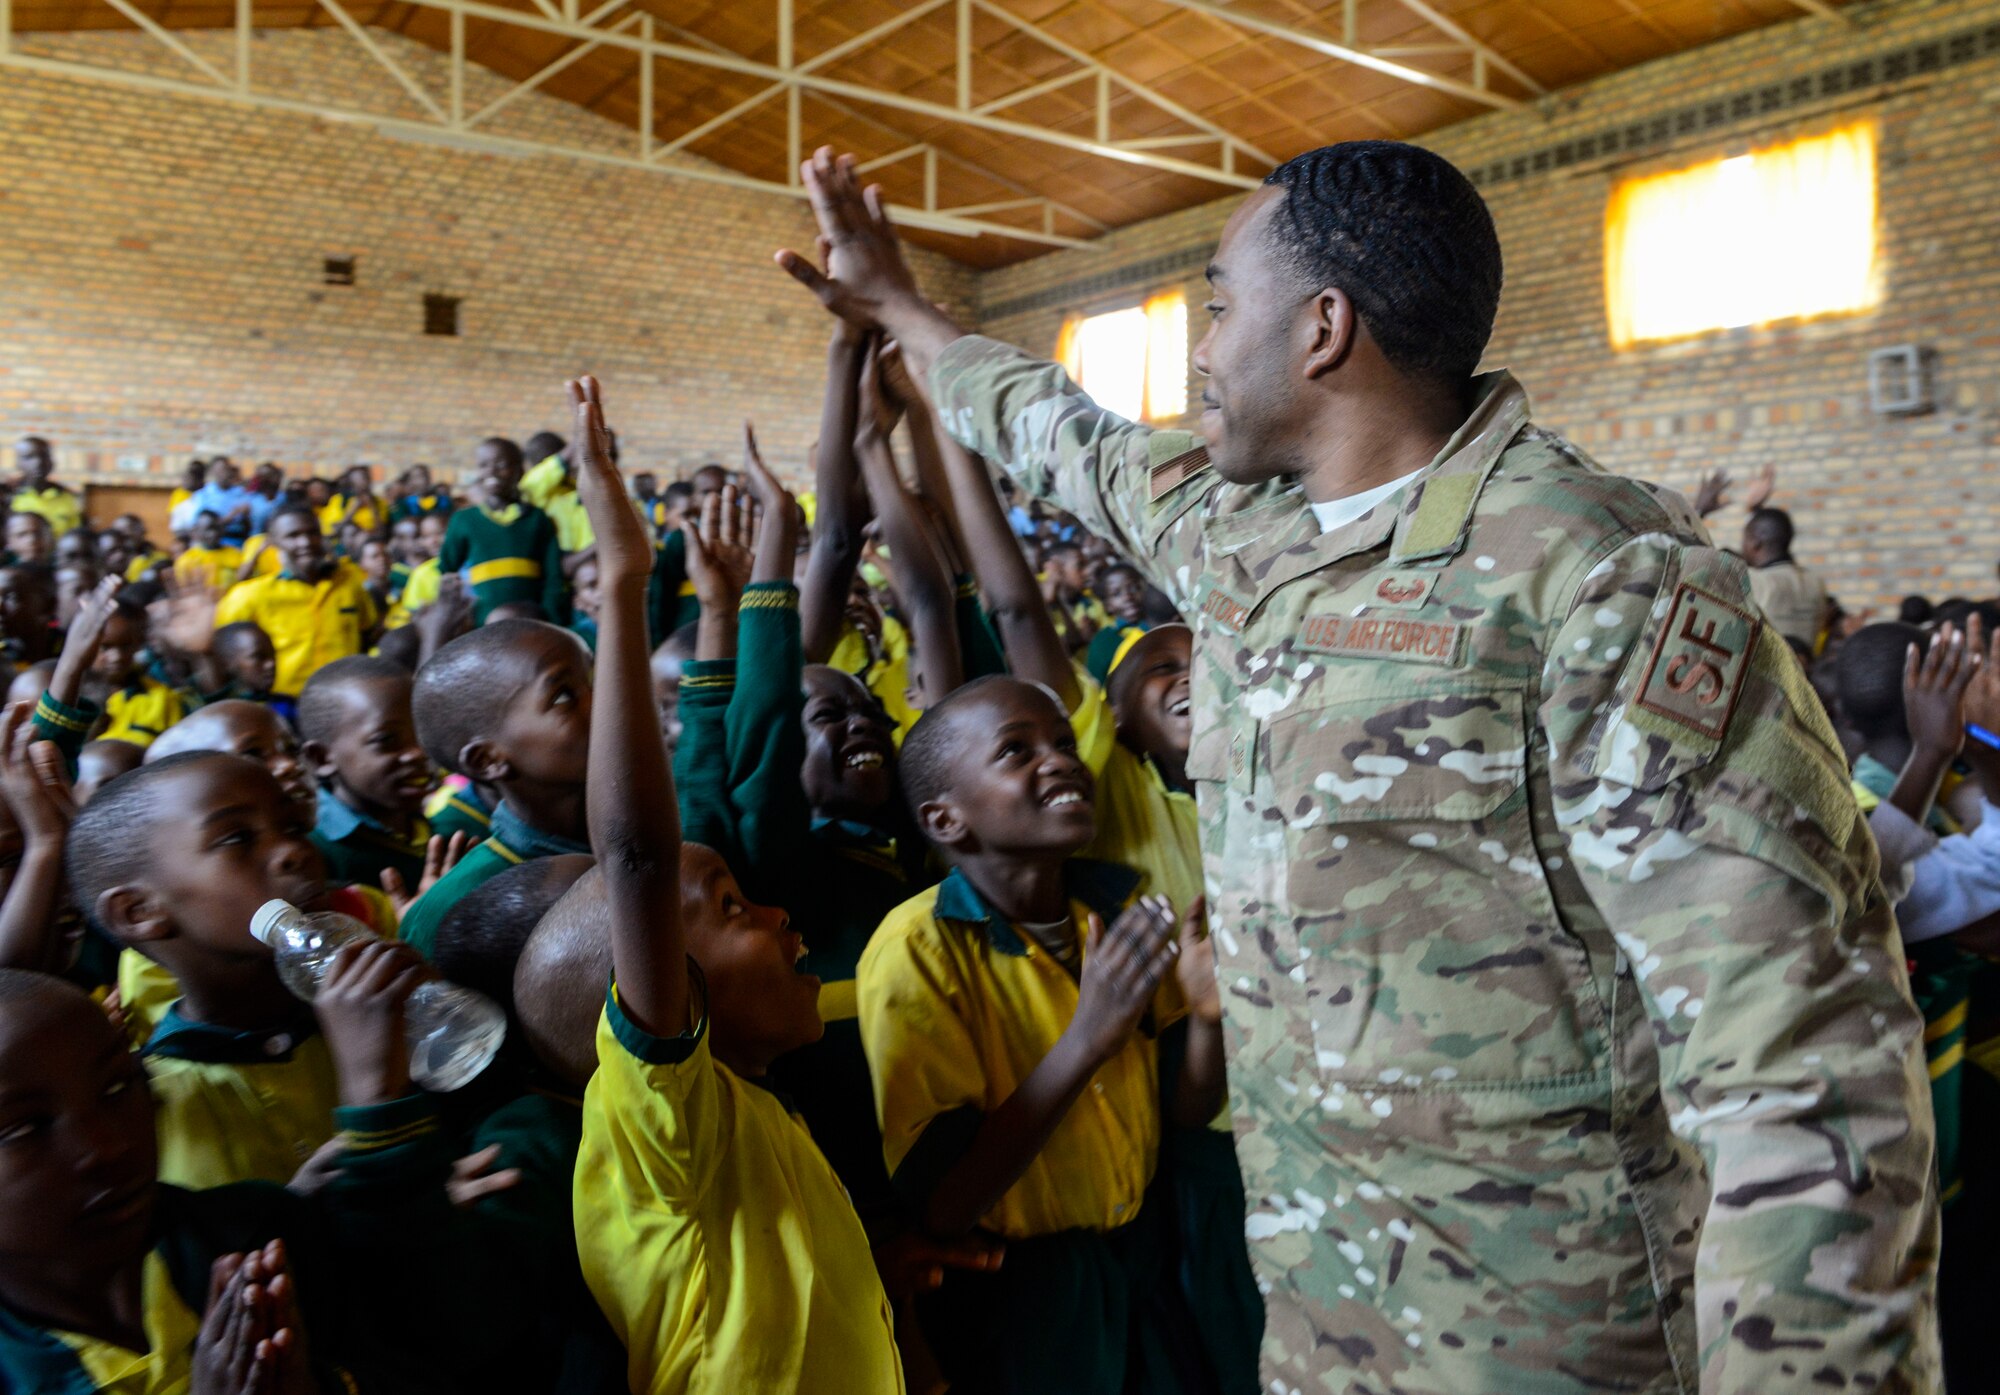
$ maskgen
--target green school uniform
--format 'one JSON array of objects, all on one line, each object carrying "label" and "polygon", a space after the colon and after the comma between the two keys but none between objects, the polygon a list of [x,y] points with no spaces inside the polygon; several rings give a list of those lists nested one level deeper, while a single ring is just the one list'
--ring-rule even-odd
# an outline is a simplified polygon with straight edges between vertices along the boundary
[{"label": "green school uniform", "polygon": [[463,831],[474,846],[491,835],[491,811],[474,786],[468,783],[460,787],[455,782],[436,792],[426,810],[433,835],[448,839]]},{"label": "green school uniform", "polygon": [[574,1175],[583,1126],[583,1101],[554,1089],[533,1089],[488,1114],[474,1130],[468,1152],[498,1145],[497,1169],[519,1169],[522,1178],[515,1187],[480,1200],[477,1210],[507,1235],[518,1258],[512,1272],[536,1293],[531,1305],[538,1317],[535,1370],[521,1378],[520,1387],[561,1395],[621,1395],[626,1389],[626,1353],[585,1284],[577,1257],[573,1215]]},{"label": "green school uniform", "polygon": [[530,859],[565,854],[591,854],[591,846],[531,827],[503,800],[492,815],[492,832],[485,842],[467,852],[458,864],[412,905],[402,920],[399,937],[429,959],[433,954],[438,928],[453,905],[478,886],[510,867]]},{"label": "green school uniform", "polygon": [[330,1392],[412,1392],[470,1388],[501,1389],[515,1348],[505,1337],[524,1316],[488,1227],[455,1211],[443,1189],[455,1153],[427,1096],[414,1094],[386,1104],[336,1110],[333,1122],[347,1143],[339,1173],[314,1197],[300,1197],[279,1186],[255,1181],[195,1191],[164,1184],[158,1190],[144,1292],[146,1333],[171,1343],[150,1353],[132,1353],[101,1339],[54,1331],[0,1303],[0,1390],[52,1395],[90,1395],[118,1376],[185,1389],[199,1317],[207,1301],[211,1263],[220,1255],[253,1250],[274,1237],[284,1240],[319,1390]]},{"label": "green school uniform", "polygon": [[554,526],[544,511],[523,502],[495,512],[482,507],[459,510],[452,513],[438,559],[441,574],[466,571],[474,599],[474,624],[481,624],[494,606],[525,601],[540,604],[554,618],[565,613],[565,593],[560,551]]},{"label": "green school uniform", "polygon": [[331,882],[379,887],[382,870],[392,868],[398,872],[407,888],[416,888],[422,880],[431,825],[421,817],[415,818],[410,838],[405,839],[373,818],[351,807],[324,787],[318,792],[317,819],[310,839],[324,856]]}]

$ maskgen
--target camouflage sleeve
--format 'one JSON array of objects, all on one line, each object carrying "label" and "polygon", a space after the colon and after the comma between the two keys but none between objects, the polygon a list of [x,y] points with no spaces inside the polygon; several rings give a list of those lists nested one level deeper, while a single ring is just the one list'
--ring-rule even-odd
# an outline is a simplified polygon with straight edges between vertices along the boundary
[{"label": "camouflage sleeve", "polygon": [[1125,420],[1098,407],[1057,365],[980,335],[955,340],[934,364],[930,378],[941,424],[961,445],[1000,466],[1030,495],[1055,501],[1096,534],[1113,542],[1180,608],[1190,603],[1200,537],[1198,516],[1192,507],[1217,486],[1198,436],[1184,431],[1157,430]]},{"label": "camouflage sleeve", "polygon": [[1579,881],[1616,945],[1607,1012],[1644,1011],[1670,1131],[1706,1165],[1707,1192],[1682,1220],[1696,1232],[1694,1312],[1704,1394],[1796,1388],[1807,1375],[1832,1369],[1844,1388],[1909,1391],[1938,1388],[1934,1284],[1939,1225],[1921,1019],[1911,1000],[1901,945],[1835,734],[1781,635],[1759,619],[1740,561],[1656,532],[1593,558],[1547,644],[1540,721],[1548,741],[1556,848],[1549,875]]}]

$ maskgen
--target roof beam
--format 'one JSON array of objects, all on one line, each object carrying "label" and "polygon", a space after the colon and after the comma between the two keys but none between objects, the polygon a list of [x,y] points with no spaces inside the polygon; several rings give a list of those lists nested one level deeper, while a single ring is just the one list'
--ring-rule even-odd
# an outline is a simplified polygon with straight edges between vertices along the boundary
[{"label": "roof beam", "polygon": [[[1402,7],[1414,13],[1428,24],[1453,39],[1468,52],[1480,57],[1488,67],[1496,69],[1538,96],[1545,94],[1546,88],[1489,46],[1423,0],[1398,0]],[[1387,50],[1376,49],[1379,55]]]},{"label": "roof beam", "polygon": [[1853,18],[1848,12],[1836,9],[1826,0],[1790,0],[1796,7],[1812,15],[1838,20],[1846,24],[1853,24]]},{"label": "roof beam", "polygon": [[[1475,103],[1512,111],[1525,107],[1524,101],[1496,92],[1483,85],[1469,84],[1380,56],[1357,45],[1348,44],[1202,0],[1160,0],[1163,4],[1216,18],[1238,28],[1292,43],[1332,58]],[[1475,53],[1476,67],[1486,62]]]}]

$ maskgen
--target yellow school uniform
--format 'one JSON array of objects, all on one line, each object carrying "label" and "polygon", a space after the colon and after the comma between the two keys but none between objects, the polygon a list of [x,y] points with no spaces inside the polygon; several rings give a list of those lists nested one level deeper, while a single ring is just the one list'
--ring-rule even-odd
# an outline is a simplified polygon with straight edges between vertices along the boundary
[{"label": "yellow school uniform", "polygon": [[[336,493],[318,513],[323,533],[329,536],[334,535],[342,522],[347,520],[348,510],[354,501],[351,497]],[[379,514],[372,496],[370,495],[350,520],[365,531],[372,531],[378,522]]]},{"label": "yellow school uniform", "polygon": [[358,567],[343,558],[320,580],[311,583],[282,572],[240,583],[218,605],[216,625],[253,620],[269,635],[277,655],[276,694],[296,697],[313,673],[332,660],[361,653],[363,636],[377,623],[378,611]]},{"label": "yellow school uniform", "polygon": [[185,715],[185,705],[178,693],[153,679],[146,678],[133,685],[112,694],[104,705],[108,724],[98,739],[122,741],[145,748]]},{"label": "yellow school uniform", "polygon": [[594,544],[595,535],[579,495],[572,489],[557,494],[543,507],[555,527],[559,548],[566,553],[579,551]]},{"label": "yellow school uniform", "polygon": [[244,555],[239,549],[225,545],[217,548],[190,547],[173,563],[174,580],[181,586],[198,586],[227,588],[233,585]]},{"label": "yellow school uniform", "polygon": [[265,548],[266,535],[259,534],[248,537],[242,549],[243,557],[256,557],[257,561],[251,578],[277,574],[283,569],[283,558],[275,547]]},{"label": "yellow school uniform", "polygon": [[844,621],[841,634],[827,662],[832,667],[859,677],[884,708],[894,727],[893,737],[898,747],[921,713],[909,702],[910,672],[910,640],[906,629],[894,616],[882,616],[882,660],[874,664],[865,638],[857,628]]},{"label": "yellow school uniform", "polygon": [[57,538],[80,527],[82,519],[82,506],[78,494],[58,486],[52,485],[39,490],[23,489],[11,495],[12,512],[37,514],[45,519]]},{"label": "yellow school uniform", "polygon": [[434,602],[438,597],[441,577],[438,560],[432,557],[412,569],[397,600],[390,610],[385,625],[385,629],[396,629],[413,621],[415,612]]},{"label": "yellow school uniform", "polygon": [[193,492],[183,487],[177,487],[171,491],[169,501],[169,516],[188,500],[193,497]]},{"label": "yellow school uniform", "polygon": [[522,474],[518,490],[522,499],[536,507],[546,511],[550,500],[571,484],[560,452],[536,462]]},{"label": "yellow school uniform", "polygon": [[177,1395],[190,1389],[193,1350],[200,1331],[200,1317],[181,1299],[159,1250],[148,1251],[143,1263],[141,1293],[142,1322],[150,1350],[140,1354],[98,1337],[51,1328],[51,1335],[70,1348],[99,1395]]},{"label": "yellow school uniform", "polygon": [[1167,896],[1177,913],[1185,910],[1203,891],[1197,811],[1193,795],[1169,789],[1154,763],[1117,740],[1115,718],[1102,686],[1080,670],[1076,678],[1083,693],[1072,719],[1080,756],[1096,776],[1095,800],[1097,835],[1081,854],[1086,858],[1125,865],[1143,874],[1142,892]]},{"label": "yellow school uniform", "polygon": [[[885,919],[860,959],[856,983],[861,1034],[873,1080],[886,1164],[899,1192],[912,1199],[927,1195],[969,1145],[983,1118],[1001,1106],[1052,1049],[1077,1011],[1078,981],[1053,957],[991,909],[956,870],[941,883],[908,900]],[[1175,979],[1167,978],[1140,1031],[1099,1071],[1027,1169],[980,1223],[1008,1238],[1025,1238],[1074,1229],[1108,1231],[1136,1219],[1156,1165],[1161,1125],[1156,1034],[1186,1012]],[[1074,859],[1065,868],[1079,943],[1089,911],[1109,923],[1136,890],[1136,873],[1107,864]]]},{"label": "yellow school uniform", "polygon": [[128,584],[135,584],[146,579],[149,574],[158,570],[170,568],[172,559],[165,553],[154,551],[137,558],[128,564],[124,578]]},{"label": "yellow school uniform", "polygon": [[613,990],[596,1034],[599,1066],[588,1087],[573,1195],[578,1252],[585,1279],[627,1351],[630,1388],[639,1395],[734,1395],[738,1392],[811,1390],[817,1395],[887,1395],[904,1390],[890,1307],[875,1270],[866,1234],[843,1188],[803,1126],[772,1094],[713,1061],[706,1020],[684,1037],[653,1038],[626,1017]]},{"label": "yellow school uniform", "polygon": [[143,1051],[156,1105],[160,1181],[196,1190],[254,1179],[283,1183],[334,1134],[333,1111],[340,1102],[332,1059],[323,1037],[315,1033],[240,1033],[186,1021],[170,1008]]}]

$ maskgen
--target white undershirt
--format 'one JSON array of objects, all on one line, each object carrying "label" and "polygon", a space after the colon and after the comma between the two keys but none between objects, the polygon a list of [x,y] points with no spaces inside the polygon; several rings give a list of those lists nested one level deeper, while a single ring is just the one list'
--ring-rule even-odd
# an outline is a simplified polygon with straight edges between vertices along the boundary
[{"label": "white undershirt", "polygon": [[1421,468],[1404,476],[1361,493],[1323,502],[1313,502],[1309,505],[1323,533],[1332,531],[1356,520],[1423,473]]}]

